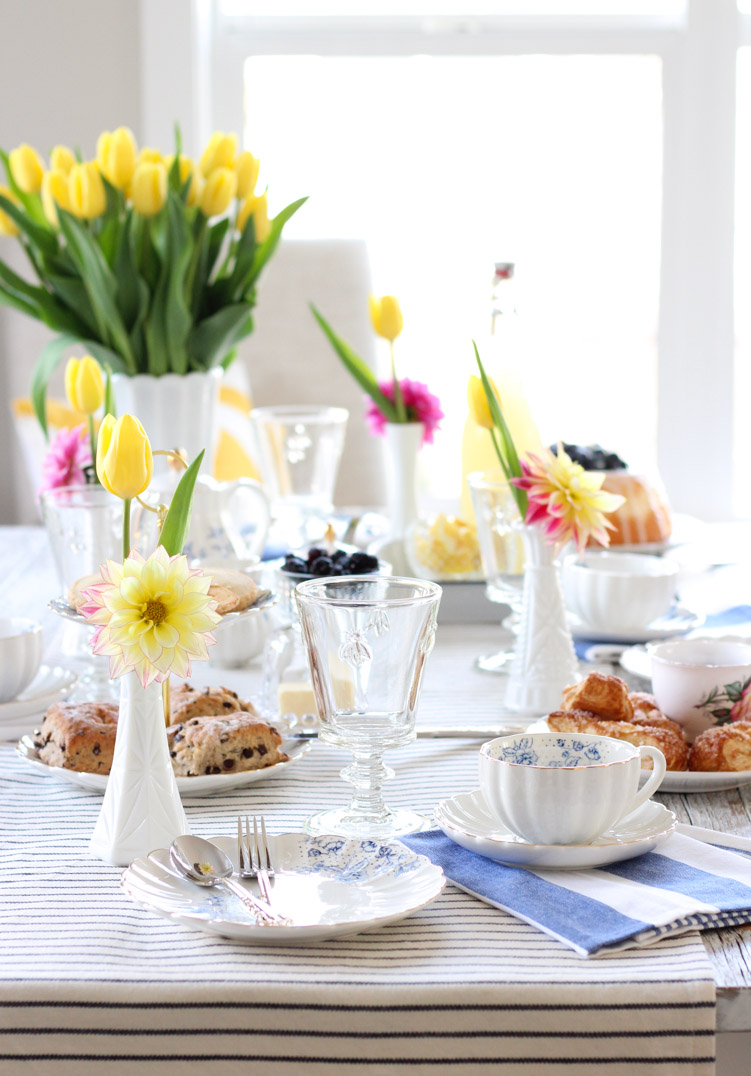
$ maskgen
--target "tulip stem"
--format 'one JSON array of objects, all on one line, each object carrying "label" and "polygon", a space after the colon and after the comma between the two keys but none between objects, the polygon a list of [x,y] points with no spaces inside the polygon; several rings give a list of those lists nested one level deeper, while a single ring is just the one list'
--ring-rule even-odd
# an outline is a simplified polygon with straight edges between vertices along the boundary
[{"label": "tulip stem", "polygon": [[90,444],[92,460],[92,464],[96,467],[96,442],[94,430],[93,414],[88,414],[88,423]]},{"label": "tulip stem", "polygon": [[389,341],[390,348],[391,368],[394,390],[394,401],[397,413],[397,421],[403,423],[407,423],[407,413],[399,382],[397,377],[395,363],[394,344],[393,339]]},{"label": "tulip stem", "polygon": [[130,520],[131,498],[123,498],[123,561],[125,561],[129,555],[130,551]]}]

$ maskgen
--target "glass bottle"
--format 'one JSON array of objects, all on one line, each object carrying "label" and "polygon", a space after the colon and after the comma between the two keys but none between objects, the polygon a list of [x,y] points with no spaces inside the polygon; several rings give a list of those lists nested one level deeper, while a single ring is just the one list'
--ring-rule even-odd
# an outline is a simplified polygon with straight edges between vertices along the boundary
[{"label": "glass bottle", "polygon": [[[515,262],[496,262],[491,285],[489,330],[486,335],[477,337],[476,344],[485,370],[495,383],[502,403],[504,415],[519,453],[538,450],[541,446],[541,441],[522,388],[521,370],[524,359],[524,341],[517,305],[515,278]],[[469,414],[466,418],[462,442],[462,468],[461,517],[469,521],[474,520],[474,513],[467,475],[473,472],[496,470],[499,464],[489,432],[478,426]],[[477,374],[478,370],[472,368],[469,373]]]}]

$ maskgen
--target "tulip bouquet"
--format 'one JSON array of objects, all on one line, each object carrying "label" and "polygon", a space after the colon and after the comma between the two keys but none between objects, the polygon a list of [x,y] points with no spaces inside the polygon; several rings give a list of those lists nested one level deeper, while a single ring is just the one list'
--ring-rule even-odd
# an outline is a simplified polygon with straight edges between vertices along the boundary
[{"label": "tulip bouquet", "polygon": [[444,415],[438,398],[430,392],[426,384],[405,378],[400,380],[396,373],[394,343],[403,329],[403,318],[399,302],[393,295],[380,297],[370,296],[370,316],[375,332],[390,343],[391,380],[379,382],[371,370],[333,330],[317,309],[311,305],[312,312],[341,361],[371,399],[367,416],[372,432],[382,434],[387,423],[420,422],[423,426],[423,443],[431,443]]},{"label": "tulip bouquet", "polygon": [[559,444],[557,454],[547,449],[520,459],[504,416],[496,387],[485,371],[477,349],[473,346],[481,377],[471,376],[467,395],[470,411],[476,423],[489,431],[502,470],[508,481],[522,520],[527,524],[540,524],[549,542],[559,546],[573,540],[581,552],[591,538],[607,547],[609,543],[608,529],[613,527],[604,517],[623,503],[624,498],[601,490],[604,474],[586,471],[569,457]]},{"label": "tulip bouquet", "polygon": [[266,192],[256,194],[260,162],[247,151],[238,153],[236,135],[215,132],[197,163],[182,154],[179,130],[173,156],[137,146],[131,131],[123,127],[99,136],[95,159],[81,160],[63,145],[53,148],[48,167],[31,145],[0,153],[7,176],[7,186],[0,186],[0,235],[17,236],[28,257],[34,280],[22,278],[0,259],[0,301],[40,321],[58,334],[44,349],[32,377],[32,400],[41,425],[47,431],[44,404],[47,382],[63,353],[71,344],[81,344],[109,369],[129,375],[200,372],[232,361],[237,343],[252,332],[257,279],[276,248],[284,226],[306,199],[296,200],[270,220]]}]

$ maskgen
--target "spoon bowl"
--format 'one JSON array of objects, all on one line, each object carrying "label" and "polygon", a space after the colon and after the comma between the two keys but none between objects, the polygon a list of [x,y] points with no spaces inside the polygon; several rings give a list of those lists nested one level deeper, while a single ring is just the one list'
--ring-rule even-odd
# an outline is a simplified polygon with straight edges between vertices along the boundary
[{"label": "spoon bowl", "polygon": [[170,861],[177,871],[192,882],[204,886],[221,885],[238,897],[249,911],[253,914],[259,924],[265,926],[291,926],[290,920],[277,914],[264,902],[255,897],[238,881],[233,877],[234,867],[228,856],[210,841],[193,835],[186,834],[176,837],[169,849]]}]

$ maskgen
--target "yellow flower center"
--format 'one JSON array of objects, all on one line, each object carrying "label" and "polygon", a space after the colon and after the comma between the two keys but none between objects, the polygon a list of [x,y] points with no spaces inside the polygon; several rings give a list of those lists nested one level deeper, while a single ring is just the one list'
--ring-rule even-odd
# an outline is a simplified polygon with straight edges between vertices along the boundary
[{"label": "yellow flower center", "polygon": [[157,627],[166,618],[168,611],[163,602],[152,598],[141,606],[141,613],[144,619],[150,621]]}]

